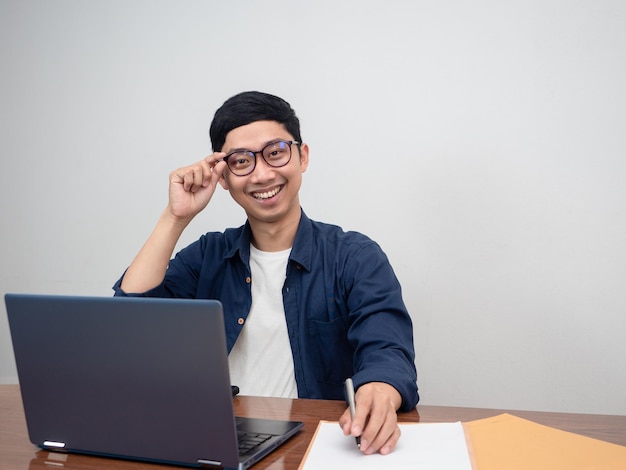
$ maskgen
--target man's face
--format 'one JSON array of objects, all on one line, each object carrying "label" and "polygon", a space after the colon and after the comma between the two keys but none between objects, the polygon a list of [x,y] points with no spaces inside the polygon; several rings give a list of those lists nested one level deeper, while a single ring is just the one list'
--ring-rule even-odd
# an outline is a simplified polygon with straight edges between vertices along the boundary
[{"label": "man's face", "polygon": [[[260,154],[256,154],[256,166],[250,175],[243,176],[234,175],[228,168],[224,168],[223,177],[220,181],[223,187],[229,191],[234,199],[245,211],[251,223],[260,222],[270,223],[279,222],[287,218],[300,216],[299,190],[301,185],[302,175],[308,165],[308,148],[305,144],[301,145],[300,152],[294,143],[291,147],[291,160],[284,166],[276,168],[268,165]],[[292,141],[294,137],[287,131],[283,125],[275,121],[258,121],[234,129],[228,133],[222,151],[227,154],[237,150],[261,151],[268,143],[278,140]]]}]

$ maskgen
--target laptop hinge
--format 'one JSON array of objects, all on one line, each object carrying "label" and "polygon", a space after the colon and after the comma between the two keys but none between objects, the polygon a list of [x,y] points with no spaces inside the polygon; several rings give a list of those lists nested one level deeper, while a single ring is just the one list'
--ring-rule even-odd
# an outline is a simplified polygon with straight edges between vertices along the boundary
[{"label": "laptop hinge", "polygon": [[60,452],[66,451],[66,444],[62,442],[54,441],[48,441],[48,440],[43,442],[43,447],[49,450],[52,450]]}]

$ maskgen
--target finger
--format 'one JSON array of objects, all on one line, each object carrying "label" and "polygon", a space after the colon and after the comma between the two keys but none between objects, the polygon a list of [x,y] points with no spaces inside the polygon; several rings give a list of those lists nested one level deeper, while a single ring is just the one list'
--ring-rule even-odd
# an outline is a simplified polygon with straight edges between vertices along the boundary
[{"label": "finger", "polygon": [[223,173],[226,169],[227,164],[223,161],[217,161],[211,168],[211,182],[216,185],[219,180],[223,175]]},{"label": "finger", "polygon": [[396,425],[395,429],[390,438],[384,443],[380,449],[380,454],[386,455],[392,452],[400,438],[401,434],[400,428]]},{"label": "finger", "polygon": [[340,418],[339,421],[339,426],[340,426],[342,430],[344,435],[348,436],[351,432],[351,426],[352,422],[350,410],[351,409],[347,408]]},{"label": "finger", "polygon": [[205,179],[210,178],[211,176],[209,165],[203,160],[187,167],[183,167],[176,172],[179,178],[181,179],[184,190],[188,192],[195,192],[203,186]]},{"label": "finger", "polygon": [[179,170],[177,170],[170,173],[170,183],[177,184],[182,184],[183,182],[183,178],[181,173],[179,173]]},{"label": "finger", "polygon": [[355,398],[355,414],[351,421],[351,434],[356,437],[362,436],[364,429],[371,419],[373,403],[372,396],[366,392],[367,388],[367,384],[363,389],[364,390],[358,389]]},{"label": "finger", "polygon": [[204,160],[212,166],[218,162],[223,160],[226,155],[224,152],[215,152],[205,157]]},{"label": "finger", "polygon": [[211,176],[211,171],[207,164],[202,160],[193,170],[193,181],[190,189],[193,193],[205,186],[205,182],[210,180]]},{"label": "finger", "polygon": [[397,427],[397,415],[393,407],[385,400],[372,400],[370,405],[369,416],[361,436],[361,450],[367,454],[370,454],[378,451],[391,439],[390,445],[392,449],[396,441],[392,440]]},{"label": "finger", "polygon": [[371,454],[381,450],[384,446],[388,447],[387,453],[391,451],[397,442],[399,435],[399,430],[396,419],[390,417],[379,425],[373,426],[371,418],[361,438],[361,450],[367,454]]},{"label": "finger", "polygon": [[207,165],[208,173],[204,177],[202,184],[203,187],[206,187],[210,185],[216,186],[218,181],[223,176],[223,172],[227,165],[223,160],[225,154],[221,152],[216,152],[204,158],[203,163]]}]

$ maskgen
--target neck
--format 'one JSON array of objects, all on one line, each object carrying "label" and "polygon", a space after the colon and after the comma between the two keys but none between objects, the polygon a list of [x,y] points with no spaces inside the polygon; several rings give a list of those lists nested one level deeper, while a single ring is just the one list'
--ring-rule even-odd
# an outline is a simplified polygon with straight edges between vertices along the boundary
[{"label": "neck", "polygon": [[298,210],[292,212],[289,216],[273,222],[266,222],[257,220],[249,219],[252,232],[252,242],[255,247],[261,251],[270,252],[274,252],[286,250],[292,247],[301,217],[301,210],[298,205]]}]

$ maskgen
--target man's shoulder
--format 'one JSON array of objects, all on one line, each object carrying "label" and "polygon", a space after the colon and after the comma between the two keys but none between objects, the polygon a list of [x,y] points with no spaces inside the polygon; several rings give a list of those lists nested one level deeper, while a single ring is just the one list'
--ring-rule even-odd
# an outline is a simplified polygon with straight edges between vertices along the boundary
[{"label": "man's shoulder", "polygon": [[243,244],[245,245],[245,239],[249,238],[246,233],[246,224],[239,227],[227,228],[222,231],[212,231],[204,233],[195,242],[188,245],[184,251],[190,250],[195,251],[199,250],[200,252],[205,254],[209,252],[217,253],[221,253],[226,256]]},{"label": "man's shoulder", "polygon": [[245,225],[237,227],[233,227],[227,228],[222,231],[210,231],[203,234],[200,238],[205,240],[209,242],[231,242],[239,239],[244,231]]},{"label": "man's shoulder", "polygon": [[337,248],[342,247],[354,247],[377,246],[376,242],[368,236],[361,232],[354,230],[346,230],[341,226],[331,223],[318,221],[309,219],[311,226],[311,234],[314,241],[318,241],[322,243],[327,242]]},{"label": "man's shoulder", "polygon": [[359,241],[373,241],[370,237],[361,232],[354,230],[347,230],[340,226],[332,223],[310,220],[314,231],[321,235],[332,237],[340,239]]}]

